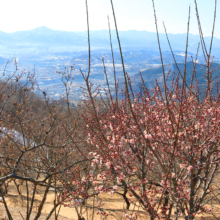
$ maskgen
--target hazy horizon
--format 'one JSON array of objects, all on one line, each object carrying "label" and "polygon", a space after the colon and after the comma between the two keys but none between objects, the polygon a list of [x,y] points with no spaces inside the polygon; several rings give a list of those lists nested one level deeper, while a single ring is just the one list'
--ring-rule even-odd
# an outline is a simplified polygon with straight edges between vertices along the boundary
[{"label": "hazy horizon", "polygon": [[[9,0],[1,3],[2,11],[0,15],[1,22],[0,25],[0,30],[7,33],[12,33],[18,31],[31,30],[41,26],[45,26],[53,30],[68,31],[72,31],[76,32],[81,31],[86,31],[86,14],[85,1],[80,1],[64,0],[62,3],[58,0],[49,0],[45,1],[41,0],[19,0]],[[191,5],[191,11],[190,34],[199,35],[198,30],[195,12],[194,0],[165,0],[155,0],[155,4],[157,15],[158,25],[160,33],[164,33],[164,29],[162,23],[164,20],[168,33],[178,34],[186,33],[187,29],[187,24],[189,5]],[[119,30],[122,31],[133,30],[142,31],[155,32],[154,15],[151,0],[139,0],[135,2],[131,0],[116,0],[118,1],[113,1]],[[88,0],[90,30],[101,30],[108,29],[107,15],[110,16],[111,29],[114,29],[114,23],[112,15],[110,0]],[[214,7],[214,0],[210,1],[197,1],[204,36],[211,36]],[[214,36],[220,39],[220,29],[216,28],[220,25],[220,16],[218,16],[218,5],[217,8],[217,12],[215,33]]]},{"label": "hazy horizon", "polygon": [[[18,30],[13,32],[9,32],[1,31],[0,29],[0,31],[8,34],[17,33],[15,32],[29,31],[42,28],[47,28],[51,30],[56,31],[73,32],[75,33],[80,32],[78,33],[83,32],[87,32],[87,30],[72,31],[70,30],[59,30],[50,28],[46,26],[38,26],[40,27],[36,27],[31,29],[23,30]],[[119,32],[133,31],[142,32],[156,33],[156,31],[139,30],[131,29],[129,30],[119,30]],[[91,32],[96,31],[110,31],[107,29],[102,29],[98,30],[90,30]],[[186,32],[184,33],[169,33],[168,31],[168,34],[178,35],[179,34],[186,34]],[[189,33],[189,34],[197,36],[198,34]],[[213,37],[220,39],[220,35],[219,37],[215,36]],[[206,35],[208,36],[204,36],[207,37],[211,37],[211,35]],[[163,34],[165,33],[161,31],[161,32],[158,33]],[[111,29],[111,31],[115,31],[115,29]]]}]

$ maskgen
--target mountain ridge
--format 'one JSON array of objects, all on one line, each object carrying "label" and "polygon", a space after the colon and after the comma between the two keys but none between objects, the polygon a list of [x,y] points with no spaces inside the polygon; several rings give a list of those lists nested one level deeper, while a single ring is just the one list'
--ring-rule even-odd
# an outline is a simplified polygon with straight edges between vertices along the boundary
[{"label": "mountain ridge", "polygon": [[[34,46],[64,46],[83,47],[87,47],[87,31],[66,31],[54,30],[44,26],[30,30],[13,32],[14,33],[7,33],[0,31],[0,44],[13,46],[18,45],[26,46],[30,44]],[[145,31],[131,30],[126,31],[119,31],[119,34],[122,45],[123,48],[130,47],[143,47],[148,48],[152,50],[158,50],[157,40],[156,33],[152,32]],[[96,31],[90,31],[91,47],[96,48],[109,48],[109,34],[108,30],[98,30]],[[173,50],[178,50],[182,51],[185,50],[186,34],[168,34]],[[197,50],[198,44],[200,40],[199,35],[189,34],[189,51],[194,52]],[[167,42],[166,36],[164,33],[160,33],[160,40],[163,51],[169,50],[169,46]],[[214,38],[213,43],[213,47],[220,57],[218,51],[220,48],[220,39],[215,37]],[[118,45],[116,34],[114,30],[111,31],[112,37],[112,42],[114,47],[117,47]],[[204,37],[207,47],[210,43],[210,37]]]}]

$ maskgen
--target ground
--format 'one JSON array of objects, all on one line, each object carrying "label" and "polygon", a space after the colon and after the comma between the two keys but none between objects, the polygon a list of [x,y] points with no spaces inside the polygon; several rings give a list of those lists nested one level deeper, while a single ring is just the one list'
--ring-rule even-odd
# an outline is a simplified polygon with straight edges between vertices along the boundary
[{"label": "ground", "polygon": [[[105,218],[107,220],[117,220],[122,219],[122,212],[124,208],[125,210],[126,205],[122,197],[116,194],[112,195],[106,194],[101,194],[100,196],[103,202],[103,208],[109,209],[109,216]],[[11,187],[7,197],[5,197],[13,218],[13,220],[21,220],[25,219],[26,215],[26,202],[25,197],[17,196],[15,194],[15,189]],[[58,220],[77,220],[77,214],[75,208],[64,207],[62,206],[60,210],[60,214]],[[50,191],[43,209],[42,214],[39,220],[45,220],[48,214],[53,207],[54,196],[54,192]],[[6,220],[7,216],[4,207],[2,203],[0,203],[0,220]],[[204,215],[202,216],[198,216],[194,219],[214,220],[215,218],[209,215]],[[97,208],[94,212],[94,219],[99,220],[104,219],[101,215],[97,215]],[[31,216],[31,220],[33,220],[36,214],[37,208],[36,204],[33,208],[33,213]],[[88,211],[88,220],[92,219],[93,210],[92,209]],[[143,220],[149,219],[145,216],[141,215],[138,219]],[[40,191],[38,191],[37,199],[41,199],[42,195]],[[216,216],[220,217],[220,213],[216,212]],[[53,220],[55,219],[54,214],[50,219]],[[134,209],[134,206],[130,206],[130,210]],[[87,213],[84,213],[85,220],[87,216]],[[96,199],[94,202],[97,203]],[[91,205],[92,203],[94,201],[91,201]]]}]

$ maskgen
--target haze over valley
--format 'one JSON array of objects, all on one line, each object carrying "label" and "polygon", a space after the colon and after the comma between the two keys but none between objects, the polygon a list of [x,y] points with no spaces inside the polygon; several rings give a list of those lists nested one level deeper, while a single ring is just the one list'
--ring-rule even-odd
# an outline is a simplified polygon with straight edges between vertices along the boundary
[{"label": "haze over valley", "polygon": [[[7,61],[16,58],[19,71],[24,69],[31,73],[35,72],[35,76],[42,91],[46,91],[54,100],[63,97],[64,89],[61,79],[61,75],[56,73],[58,71],[62,72],[74,64],[76,69],[72,72],[74,80],[71,89],[71,100],[78,100],[83,98],[81,87],[85,84],[79,69],[86,73],[88,66],[88,47],[87,32],[78,32],[56,31],[43,26],[29,31],[21,31],[10,33],[0,32],[0,57],[1,73],[4,69]],[[131,30],[133,31],[121,31],[119,32],[126,69],[132,80],[132,84],[136,89],[140,84],[140,79],[137,75],[141,71],[147,83],[149,88],[153,88],[156,77],[159,81],[162,75],[161,64],[158,48],[156,34],[152,32]],[[101,85],[102,89],[106,87],[104,71],[102,60],[103,57],[110,83],[113,85],[113,75],[112,56],[110,48],[109,33],[106,29],[99,31],[90,31],[91,47],[91,81],[97,85]],[[169,38],[174,52],[177,63],[184,63],[185,59],[185,50],[186,34],[169,34]],[[166,35],[162,33],[160,38],[165,66],[166,71],[172,70],[176,72],[178,70],[173,66],[174,61],[167,42]],[[118,78],[120,87],[123,88],[122,71],[121,60],[119,52],[117,39],[114,31],[112,31],[112,40],[117,78]],[[188,60],[188,70],[191,75],[193,66],[191,55],[195,59],[199,41],[199,36],[190,34],[189,37]],[[212,53],[216,56],[214,58],[215,68],[220,62],[220,39],[214,37]],[[204,58],[200,47],[200,49],[197,60],[197,67],[199,70],[198,74],[203,73],[203,68]],[[7,67],[7,75],[14,70],[12,61]],[[208,46],[210,42],[210,37],[204,37]],[[216,75],[219,75],[217,70]]]}]

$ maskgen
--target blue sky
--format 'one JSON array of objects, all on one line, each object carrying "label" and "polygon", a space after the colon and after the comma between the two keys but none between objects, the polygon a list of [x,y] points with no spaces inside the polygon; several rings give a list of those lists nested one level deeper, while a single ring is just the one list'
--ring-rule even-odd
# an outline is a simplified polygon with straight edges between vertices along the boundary
[{"label": "blue sky", "polygon": [[[0,25],[0,30],[6,32],[10,32],[33,29],[37,27],[44,26],[57,30],[74,31],[81,31],[86,30],[85,0],[6,0],[1,2]],[[155,0],[155,4],[156,8],[160,32],[164,32],[162,24],[164,20],[168,33],[185,33],[187,29],[188,6],[191,5],[191,20],[190,33],[194,34],[198,34],[197,21],[196,21],[194,0]],[[153,32],[155,31],[154,19],[151,0],[113,0],[118,24],[119,30],[145,30]],[[88,0],[89,9],[90,27],[91,30],[98,30],[107,29],[107,15],[110,15],[112,30],[113,28],[113,23],[110,0]],[[214,0],[197,0],[204,34],[206,36],[211,35],[214,7]],[[217,16],[215,34],[216,37],[220,38],[220,10],[220,5],[217,8]]]}]

